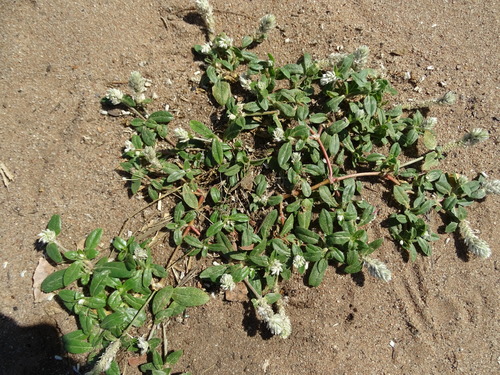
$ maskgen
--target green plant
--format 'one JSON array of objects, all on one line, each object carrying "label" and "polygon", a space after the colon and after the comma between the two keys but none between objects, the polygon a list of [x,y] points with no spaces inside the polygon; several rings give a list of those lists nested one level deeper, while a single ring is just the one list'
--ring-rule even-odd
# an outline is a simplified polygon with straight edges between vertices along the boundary
[{"label": "green plant", "polygon": [[155,328],[151,331],[147,338],[130,335],[132,329],[142,327],[151,315],[154,321],[154,328],[169,318],[182,314],[186,308],[206,303],[209,298],[207,294],[198,288],[166,285],[167,269],[153,262],[147,242],[138,243],[133,236],[126,240],[118,236],[113,240],[111,257],[102,255],[98,249],[102,234],[102,229],[96,229],[87,236],[83,249],[67,250],[58,242],[57,237],[61,230],[61,218],[55,214],[49,222],[46,230],[40,234],[41,241],[45,243],[47,254],[55,263],[67,266],[51,274],[44,280],[41,286],[42,291],[48,293],[59,290],[57,296],[62,304],[77,317],[80,329],[63,336],[63,342],[68,352],[78,354],[90,352],[89,361],[96,363],[92,371],[86,374],[99,374],[103,371],[109,374],[120,374],[115,357],[121,347],[134,352],[147,353],[151,362],[142,365],[141,370],[145,372],[150,371],[154,374],[170,374],[171,370],[170,366],[175,364],[183,351],[168,352],[166,348],[157,350],[162,339],[155,337]]},{"label": "green plant", "polygon": [[[205,62],[205,72],[200,82],[220,108],[222,128],[194,120],[189,122],[189,128],[171,127],[174,118],[168,111],[146,112],[145,79],[133,71],[129,85],[135,94],[127,95],[116,89],[109,90],[102,104],[122,107],[136,115],[129,123],[135,132],[126,145],[122,167],[130,176],[130,188],[133,195],[145,192],[153,203],[171,195],[178,201],[170,212],[171,220],[165,225],[175,246],[166,269],[183,257],[214,257],[219,263],[202,271],[199,277],[220,285],[222,290],[232,290],[240,281],[246,284],[259,317],[265,321],[273,334],[286,338],[292,330],[280,292],[280,284],[296,273],[304,276],[309,286],[319,286],[329,265],[337,267],[345,274],[359,273],[365,267],[369,274],[385,281],[391,280],[391,270],[373,255],[384,241],[370,238],[369,224],[375,220],[378,211],[366,196],[365,181],[378,182],[392,213],[385,220],[394,241],[411,261],[419,255],[431,255],[432,242],[439,238],[428,223],[427,216],[439,213],[446,218],[446,233],[458,231],[473,254],[486,258],[492,253],[487,243],[479,239],[468,224],[466,207],[492,193],[498,193],[498,180],[489,181],[481,175],[473,179],[435,169],[453,147],[469,147],[488,138],[486,130],[474,129],[459,140],[439,146],[434,131],[437,119],[424,117],[417,106],[390,105],[387,96],[397,94],[386,78],[368,65],[369,51],[365,45],[348,54],[333,54],[323,60],[314,60],[307,52],[297,62],[278,67],[271,53],[261,58],[250,50],[264,41],[275,24],[275,16],[264,16],[255,34],[243,38],[238,45],[225,34],[216,34],[212,10],[207,0],[198,0],[196,5],[206,24],[210,42],[194,47],[195,54]],[[179,314],[187,307],[207,302],[206,295],[196,289],[169,286],[155,287],[167,275],[164,267],[154,264],[147,244],[118,238],[113,243],[118,258],[110,263],[106,257],[96,261],[99,230],[90,234],[84,250],[61,253],[72,265],[50,276],[41,287],[46,291],[65,288],[78,279],[82,291],[62,290],[59,295],[69,309],[79,316],[82,329],[68,339],[86,349],[118,342],[135,350],[144,344],[138,339],[130,340],[123,336],[130,328],[144,323],[146,307],[150,306],[155,322]],[[47,244],[47,254],[57,263],[63,262],[55,237],[60,229],[55,216],[41,237]],[[174,363],[164,350],[163,358],[156,349],[160,342],[148,340],[153,362],[143,367],[143,371],[163,369],[163,362]],[[444,97],[419,104],[423,106],[453,104],[454,93],[446,93]],[[97,332],[89,331],[89,319],[99,323]],[[111,322],[119,314],[121,324]],[[409,158],[417,152],[422,156]]]}]

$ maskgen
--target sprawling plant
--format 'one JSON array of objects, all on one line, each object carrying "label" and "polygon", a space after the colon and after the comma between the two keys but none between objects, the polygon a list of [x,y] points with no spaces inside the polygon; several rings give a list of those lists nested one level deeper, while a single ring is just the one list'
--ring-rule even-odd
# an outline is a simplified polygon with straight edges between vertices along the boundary
[{"label": "sprawling plant", "polygon": [[[413,261],[419,255],[431,256],[432,242],[439,238],[429,224],[428,215],[439,213],[446,218],[445,233],[458,231],[471,253],[483,259],[491,255],[489,245],[478,237],[467,221],[467,207],[491,193],[499,193],[499,182],[480,175],[472,179],[438,169],[439,163],[454,147],[468,147],[489,138],[483,129],[473,129],[459,140],[439,146],[434,132],[437,118],[423,116],[418,106],[393,105],[388,100],[397,93],[381,73],[369,67],[369,48],[363,45],[350,54],[336,53],[317,61],[306,53],[295,63],[277,67],[271,53],[262,58],[252,52],[252,48],[263,42],[276,23],[273,15],[263,16],[256,32],[237,43],[225,34],[216,34],[212,8],[207,1],[197,1],[197,7],[207,26],[209,43],[194,46],[195,55],[204,61],[205,71],[199,86],[206,89],[218,110],[216,122],[206,123],[195,120],[174,126],[174,116],[168,111],[147,112],[146,107],[153,100],[146,98],[147,81],[137,72],[132,73],[129,82],[132,94],[126,94],[116,88],[108,90],[103,105],[118,106],[134,116],[129,122],[134,132],[125,148],[122,168],[129,174],[131,193],[144,194],[154,203],[169,196],[177,201],[169,212],[171,218],[164,226],[176,246],[166,266],[155,264],[147,241],[117,237],[113,242],[113,259],[98,256],[97,248],[102,231],[97,229],[88,236],[84,250],[66,251],[58,243],[56,237],[60,230],[60,219],[55,215],[41,236],[53,261],[70,265],[49,276],[41,287],[46,293],[61,289],[58,295],[66,307],[79,317],[80,329],[63,337],[67,350],[75,354],[108,347],[92,372],[120,373],[114,357],[120,347],[149,353],[150,362],[142,366],[143,371],[168,374],[181,353],[158,350],[161,340],[151,332],[147,339],[124,334],[142,325],[151,314],[155,327],[164,320],[182,313],[186,307],[207,303],[207,295],[197,288],[166,285],[167,269],[185,257],[210,258],[214,264],[198,275],[228,291],[234,289],[237,283],[245,283],[257,313],[273,334],[287,338],[292,329],[278,285],[296,273],[305,276],[309,286],[319,286],[330,264],[346,274],[362,272],[363,268],[371,275],[385,281],[391,280],[391,270],[373,254],[383,243],[382,238],[370,238],[370,228],[379,212],[366,193],[366,182],[379,185],[375,190],[392,212],[384,220],[394,241],[406,257]],[[420,105],[448,105],[454,102],[454,94],[450,92],[439,98]]]}]

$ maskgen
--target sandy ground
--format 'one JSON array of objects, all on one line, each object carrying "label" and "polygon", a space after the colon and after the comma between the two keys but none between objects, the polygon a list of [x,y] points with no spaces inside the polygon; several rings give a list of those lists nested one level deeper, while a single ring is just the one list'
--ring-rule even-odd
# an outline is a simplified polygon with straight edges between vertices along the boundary
[{"label": "sandy ground", "polygon": [[[128,137],[122,120],[101,115],[99,100],[113,81],[126,81],[131,70],[139,70],[153,81],[153,89],[161,98],[154,104],[158,109],[167,104],[178,111],[172,126],[194,119],[207,122],[213,110],[205,95],[192,89],[190,79],[199,68],[190,51],[191,45],[203,43],[205,37],[187,1],[122,1],[15,0],[0,2],[0,159],[14,176],[8,188],[0,184],[0,339],[0,374],[65,374],[79,359],[55,360],[54,355],[64,356],[58,337],[74,329],[74,320],[53,302],[34,303],[31,278],[41,254],[35,248],[36,236],[55,212],[63,218],[62,241],[71,247],[97,226],[104,229],[103,243],[114,237],[125,219],[146,203],[130,197],[118,172],[122,146]],[[290,339],[271,338],[255,323],[248,304],[224,302],[219,296],[200,308],[191,310],[183,323],[171,323],[168,334],[170,348],[186,351],[175,371],[190,371],[194,374],[494,374],[500,372],[499,287],[499,197],[489,197],[470,211],[470,222],[492,246],[493,256],[487,260],[470,259],[458,238],[444,234],[434,247],[434,255],[408,264],[388,240],[378,254],[392,269],[395,277],[389,284],[345,276],[330,269],[322,286],[309,290],[298,278],[283,288],[290,298],[288,310],[294,325]],[[454,151],[441,168],[474,177],[480,171],[499,179],[499,62],[500,8],[497,1],[434,0],[406,1],[393,0],[241,1],[212,0],[221,30],[237,38],[252,31],[261,15],[272,12],[277,16],[279,28],[256,52],[272,52],[280,64],[294,61],[306,50],[316,58],[325,57],[339,46],[349,51],[364,43],[372,49],[372,66],[383,66],[399,92],[398,101],[429,99],[450,90],[458,92],[458,103],[452,107],[433,109],[430,114],[439,118],[438,136],[442,142],[461,137],[469,128],[482,127],[490,132],[490,140],[472,150]],[[403,80],[405,72],[411,72],[413,82]]]}]

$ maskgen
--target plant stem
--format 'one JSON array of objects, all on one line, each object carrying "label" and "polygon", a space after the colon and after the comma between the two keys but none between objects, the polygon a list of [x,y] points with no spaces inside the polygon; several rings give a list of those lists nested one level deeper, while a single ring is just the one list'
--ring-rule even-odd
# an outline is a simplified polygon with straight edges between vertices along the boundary
[{"label": "plant stem", "polygon": [[262,298],[262,294],[261,296],[250,283],[247,278],[243,279],[248,289],[254,294],[256,298]]}]

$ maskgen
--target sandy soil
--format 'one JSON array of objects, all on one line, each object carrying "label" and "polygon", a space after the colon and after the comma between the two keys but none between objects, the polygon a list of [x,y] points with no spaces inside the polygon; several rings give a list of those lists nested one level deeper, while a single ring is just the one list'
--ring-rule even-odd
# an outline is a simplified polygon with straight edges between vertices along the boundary
[{"label": "sandy soil", "polygon": [[[41,254],[35,250],[36,234],[43,230],[51,215],[58,212],[63,218],[63,241],[71,246],[96,227],[105,228],[104,243],[116,235],[124,220],[146,203],[130,197],[118,172],[122,146],[128,137],[122,120],[100,115],[99,100],[113,81],[126,81],[131,70],[139,70],[153,81],[153,89],[159,96],[157,109],[167,104],[178,111],[173,126],[195,119],[208,123],[213,110],[205,95],[194,90],[190,79],[199,68],[190,51],[191,45],[204,43],[204,35],[186,0],[122,1],[14,0],[0,2],[0,93],[0,160],[12,172],[13,180],[7,188],[0,184],[0,314],[0,374],[66,374],[77,359],[57,361],[53,355],[63,355],[57,337],[74,329],[74,320],[53,302],[34,303],[31,278]],[[309,290],[298,278],[285,285],[294,332],[288,340],[270,337],[256,323],[248,304],[224,302],[219,296],[202,308],[192,309],[183,323],[172,322],[168,335],[170,348],[186,351],[175,371],[191,371],[195,374],[492,374],[500,372],[499,281],[499,198],[489,197],[470,211],[470,222],[492,246],[493,256],[487,260],[470,259],[459,239],[444,234],[434,247],[434,255],[408,264],[388,240],[378,255],[391,266],[395,278],[388,284],[341,275],[330,269],[322,286]],[[252,31],[261,15],[271,12],[277,16],[279,29],[258,49],[258,53],[272,52],[279,63],[294,62],[305,50],[317,58],[330,54],[338,45],[349,51],[364,43],[373,50],[372,65],[383,65],[398,91],[400,101],[431,98],[453,89],[460,98],[454,107],[433,109],[431,115],[439,118],[438,132],[441,142],[461,137],[467,129],[481,127],[490,131],[490,140],[474,149],[455,151],[442,167],[473,177],[480,171],[499,179],[499,62],[500,8],[497,1],[438,0],[402,1],[397,0],[237,1],[212,0],[221,30],[237,38]],[[406,71],[411,72],[414,82],[403,80]]]}]

